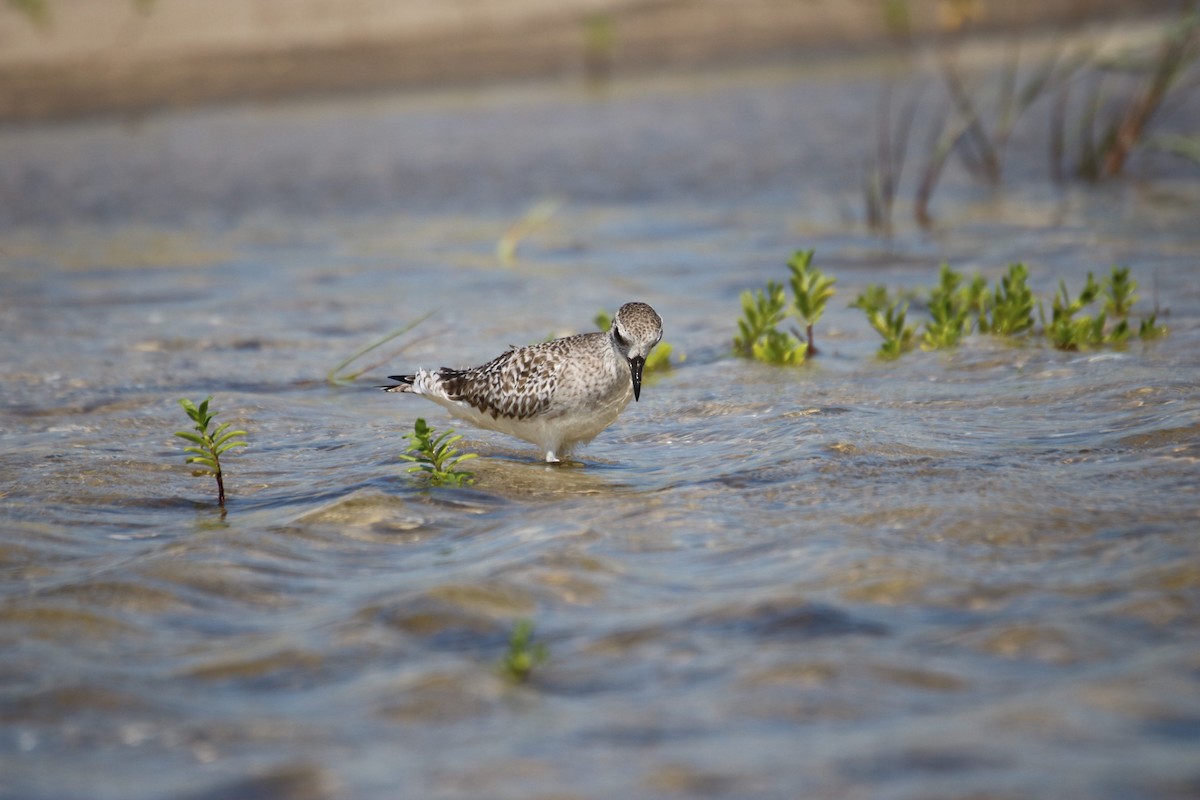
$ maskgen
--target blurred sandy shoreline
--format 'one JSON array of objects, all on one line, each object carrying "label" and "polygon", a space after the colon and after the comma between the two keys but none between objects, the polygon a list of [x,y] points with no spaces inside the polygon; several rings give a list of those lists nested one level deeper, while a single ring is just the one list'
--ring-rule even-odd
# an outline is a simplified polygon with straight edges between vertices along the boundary
[{"label": "blurred sandy shoreline", "polygon": [[1007,3],[974,0],[495,0],[41,0],[20,11],[12,4],[0,5],[0,121],[53,119],[356,90],[478,84],[491,81],[541,77],[603,78],[653,69],[755,61],[892,45],[906,37],[922,39],[969,24],[973,31],[991,31],[1078,24],[1161,8],[1161,4],[1106,0],[1023,0]]}]

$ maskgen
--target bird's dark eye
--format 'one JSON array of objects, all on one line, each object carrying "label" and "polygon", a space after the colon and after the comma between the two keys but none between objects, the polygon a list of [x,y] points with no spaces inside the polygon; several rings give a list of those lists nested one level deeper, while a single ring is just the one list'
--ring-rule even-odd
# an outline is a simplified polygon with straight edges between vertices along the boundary
[{"label": "bird's dark eye", "polygon": [[622,346],[628,346],[628,341],[622,335],[617,328],[614,332],[614,337],[617,343]]}]

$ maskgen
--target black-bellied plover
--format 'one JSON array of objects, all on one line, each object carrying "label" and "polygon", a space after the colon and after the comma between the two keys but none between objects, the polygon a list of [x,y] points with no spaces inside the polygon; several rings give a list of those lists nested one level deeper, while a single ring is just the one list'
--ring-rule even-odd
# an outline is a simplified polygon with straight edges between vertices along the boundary
[{"label": "black-bellied plover", "polygon": [[482,428],[502,432],[539,445],[547,462],[556,462],[574,446],[589,442],[615,420],[631,399],[639,400],[645,359],[662,337],[662,320],[652,307],[639,301],[622,305],[608,330],[582,334],[509,350],[482,366],[464,369],[419,370],[413,375],[389,376],[399,384],[381,387],[387,391],[419,394],[446,408],[451,414]]}]

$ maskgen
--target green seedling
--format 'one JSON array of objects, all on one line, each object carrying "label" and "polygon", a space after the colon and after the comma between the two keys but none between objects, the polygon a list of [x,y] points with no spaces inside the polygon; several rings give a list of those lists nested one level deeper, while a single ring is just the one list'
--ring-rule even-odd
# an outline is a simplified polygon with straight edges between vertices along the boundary
[{"label": "green seedling", "polygon": [[881,358],[894,359],[913,348],[916,328],[906,324],[906,318],[908,303],[899,299],[891,300],[887,295],[886,287],[872,286],[858,296],[852,306],[863,309],[871,325],[884,339],[878,354]]},{"label": "green seedling", "polygon": [[1128,267],[1120,267],[1113,265],[1111,274],[1105,282],[1103,290],[1104,300],[1104,312],[1111,318],[1121,320],[1127,319],[1137,299],[1137,282],[1130,278],[1130,271]]},{"label": "green seedling", "polygon": [[1104,337],[1109,344],[1121,344],[1128,340],[1132,333],[1128,318],[1136,299],[1137,282],[1130,278],[1130,271],[1128,267],[1119,267],[1114,265],[1110,274],[1103,287],[1104,314],[1107,318],[1116,320],[1116,324]]},{"label": "green seedling", "polygon": [[996,288],[990,304],[991,316],[985,327],[981,321],[981,329],[995,336],[1015,336],[1031,330],[1034,324],[1033,313],[1035,302],[1033,293],[1028,284],[1029,271],[1024,263],[1012,263]]},{"label": "green seedling", "polygon": [[859,308],[868,314],[886,308],[889,303],[889,294],[886,286],[879,284],[869,284],[848,307],[853,308]]},{"label": "green seedling", "polygon": [[1140,320],[1138,335],[1143,341],[1147,341],[1166,336],[1168,331],[1166,326],[1161,326],[1157,324],[1157,314],[1152,314]]},{"label": "green seedling", "polygon": [[499,665],[499,672],[515,683],[525,683],[534,669],[547,661],[549,655],[547,646],[543,643],[533,641],[534,624],[528,619],[519,620],[510,636],[508,650]]},{"label": "green seedling", "polygon": [[769,330],[774,330],[786,317],[786,300],[783,287],[773,282],[768,282],[766,291],[745,291],[740,295],[744,314],[738,321],[738,333],[733,342],[734,349],[741,355],[751,358],[753,344]]},{"label": "green seedling", "polygon": [[979,302],[976,283],[962,288],[962,276],[943,263],[940,270],[939,285],[932,290],[929,303],[929,309],[932,320],[926,322],[921,347],[926,350],[955,347],[970,330],[970,317],[973,305]]},{"label": "green seedling", "polygon": [[805,344],[789,333],[773,329],[768,331],[753,344],[751,350],[752,357],[756,360],[769,364],[787,366],[799,364],[804,362],[807,348]]},{"label": "green seedling", "polygon": [[733,343],[734,351],[744,357],[756,359],[770,364],[791,365],[803,362],[807,346],[792,335],[778,330],[777,326],[785,320],[787,313],[787,302],[784,287],[769,280],[766,290],[746,291],[741,294],[743,316],[738,322],[739,333]]},{"label": "green seedling", "polygon": [[[649,373],[666,371],[672,368],[671,357],[675,351],[668,342],[660,342],[651,352],[643,367],[644,372]],[[607,330],[611,327],[612,317],[605,311],[600,311],[594,319],[595,325],[601,330]],[[686,355],[680,354],[677,359],[680,363],[686,359]]]},{"label": "green seedling", "polygon": [[1106,332],[1101,330],[1101,343],[1115,345],[1120,345],[1125,343],[1132,336],[1132,331],[1128,319],[1121,319]]},{"label": "green seedling", "polygon": [[965,286],[960,290],[963,303],[970,314],[974,315],[976,329],[981,333],[988,333],[990,329],[989,318],[993,305],[992,295],[988,288],[987,279],[977,272],[973,277],[971,283]]},{"label": "green seedling", "polygon": [[814,250],[810,249],[806,251],[796,251],[788,262],[788,266],[791,273],[790,285],[793,293],[793,308],[804,324],[807,342],[806,357],[817,354],[813,334],[814,325],[822,317],[827,301],[837,292],[833,287],[835,279],[827,277],[811,266]]},{"label": "green seedling", "polygon": [[1054,347],[1064,350],[1077,350],[1100,345],[1106,342],[1104,330],[1106,322],[1106,314],[1102,312],[1095,317],[1087,316],[1077,316],[1085,308],[1094,302],[1101,292],[1101,286],[1095,280],[1093,275],[1089,271],[1085,286],[1077,298],[1072,299],[1064,281],[1060,281],[1059,289],[1052,301],[1052,315],[1050,323],[1044,326],[1046,335],[1050,340]]},{"label": "green seedling", "polygon": [[915,332],[915,327],[906,325],[907,302],[902,305],[900,301],[896,301],[881,314],[877,312],[870,317],[871,324],[885,339],[879,351],[880,356],[886,359],[893,359],[912,349]]},{"label": "green seedling", "polygon": [[460,453],[453,445],[462,439],[462,435],[455,435],[453,428],[439,434],[419,417],[414,424],[414,432],[405,436],[412,442],[401,458],[414,463],[407,471],[424,473],[431,486],[462,486],[474,483],[473,473],[456,469],[456,466],[469,459],[477,457],[475,453]]},{"label": "green seedling", "polygon": [[[1116,324],[1106,336],[1108,343],[1118,344],[1124,342],[1133,335],[1133,328],[1129,321],[1132,309],[1138,298],[1136,292],[1138,285],[1130,276],[1130,268],[1113,265],[1109,278],[1105,281],[1103,290],[1104,312],[1110,319],[1118,320]],[[1166,327],[1157,325],[1157,313],[1141,319],[1138,326],[1137,336],[1143,340],[1148,340],[1160,337],[1166,334]]]},{"label": "green seedling", "polygon": [[174,435],[193,443],[183,449],[193,454],[186,459],[186,463],[200,465],[193,472],[194,476],[210,475],[215,478],[218,490],[218,503],[223,509],[225,505],[225,490],[220,456],[234,447],[245,447],[248,443],[237,438],[248,434],[243,430],[228,430],[230,423],[222,423],[210,432],[209,425],[218,412],[209,412],[210,396],[197,405],[187,398],[181,398],[178,402],[195,424],[195,431],[178,431]]}]

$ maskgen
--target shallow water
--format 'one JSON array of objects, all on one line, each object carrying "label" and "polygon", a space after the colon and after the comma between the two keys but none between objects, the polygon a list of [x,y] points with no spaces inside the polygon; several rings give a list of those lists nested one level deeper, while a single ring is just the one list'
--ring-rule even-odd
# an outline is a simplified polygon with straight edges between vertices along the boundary
[{"label": "shallow water", "polygon": [[[557,87],[223,110],[0,132],[4,181],[0,497],[0,795],[25,798],[625,797],[1188,797],[1200,792],[1200,538],[1200,396],[1195,389],[1200,339],[1196,170],[1147,159],[1137,180],[1092,189],[1018,182],[995,196],[951,175],[938,199],[939,229],[879,240],[856,222],[863,141],[878,87],[876,75],[769,72],[625,85],[600,98]],[[683,364],[647,382],[641,399],[566,468],[545,467],[529,444],[464,429],[476,486],[428,491],[397,460],[416,416],[448,424],[437,407],[372,389],[385,375],[420,365],[480,363],[507,345],[590,328],[592,316],[632,298],[653,303]],[[974,336],[956,351],[876,361],[877,337],[848,302],[866,285],[931,286],[940,260],[996,278],[1010,260],[1028,261],[1040,296],[1123,262],[1167,313],[1167,339],[1077,354]],[[730,358],[740,291],[785,278],[788,253],[811,245],[840,290],[817,330],[824,355],[800,369],[776,369]],[[218,514],[208,478],[191,478],[171,432],[186,425],[175,398],[208,396],[251,444],[227,457],[229,513]],[[531,618],[551,657],[523,687],[495,673],[516,619]],[[528,206],[550,196],[567,203],[523,243],[511,268],[495,261],[495,241]],[[426,323],[358,363],[372,368],[351,386],[329,386],[324,375],[352,351],[431,310]],[[1013,171],[1042,155],[1017,143]]]}]

